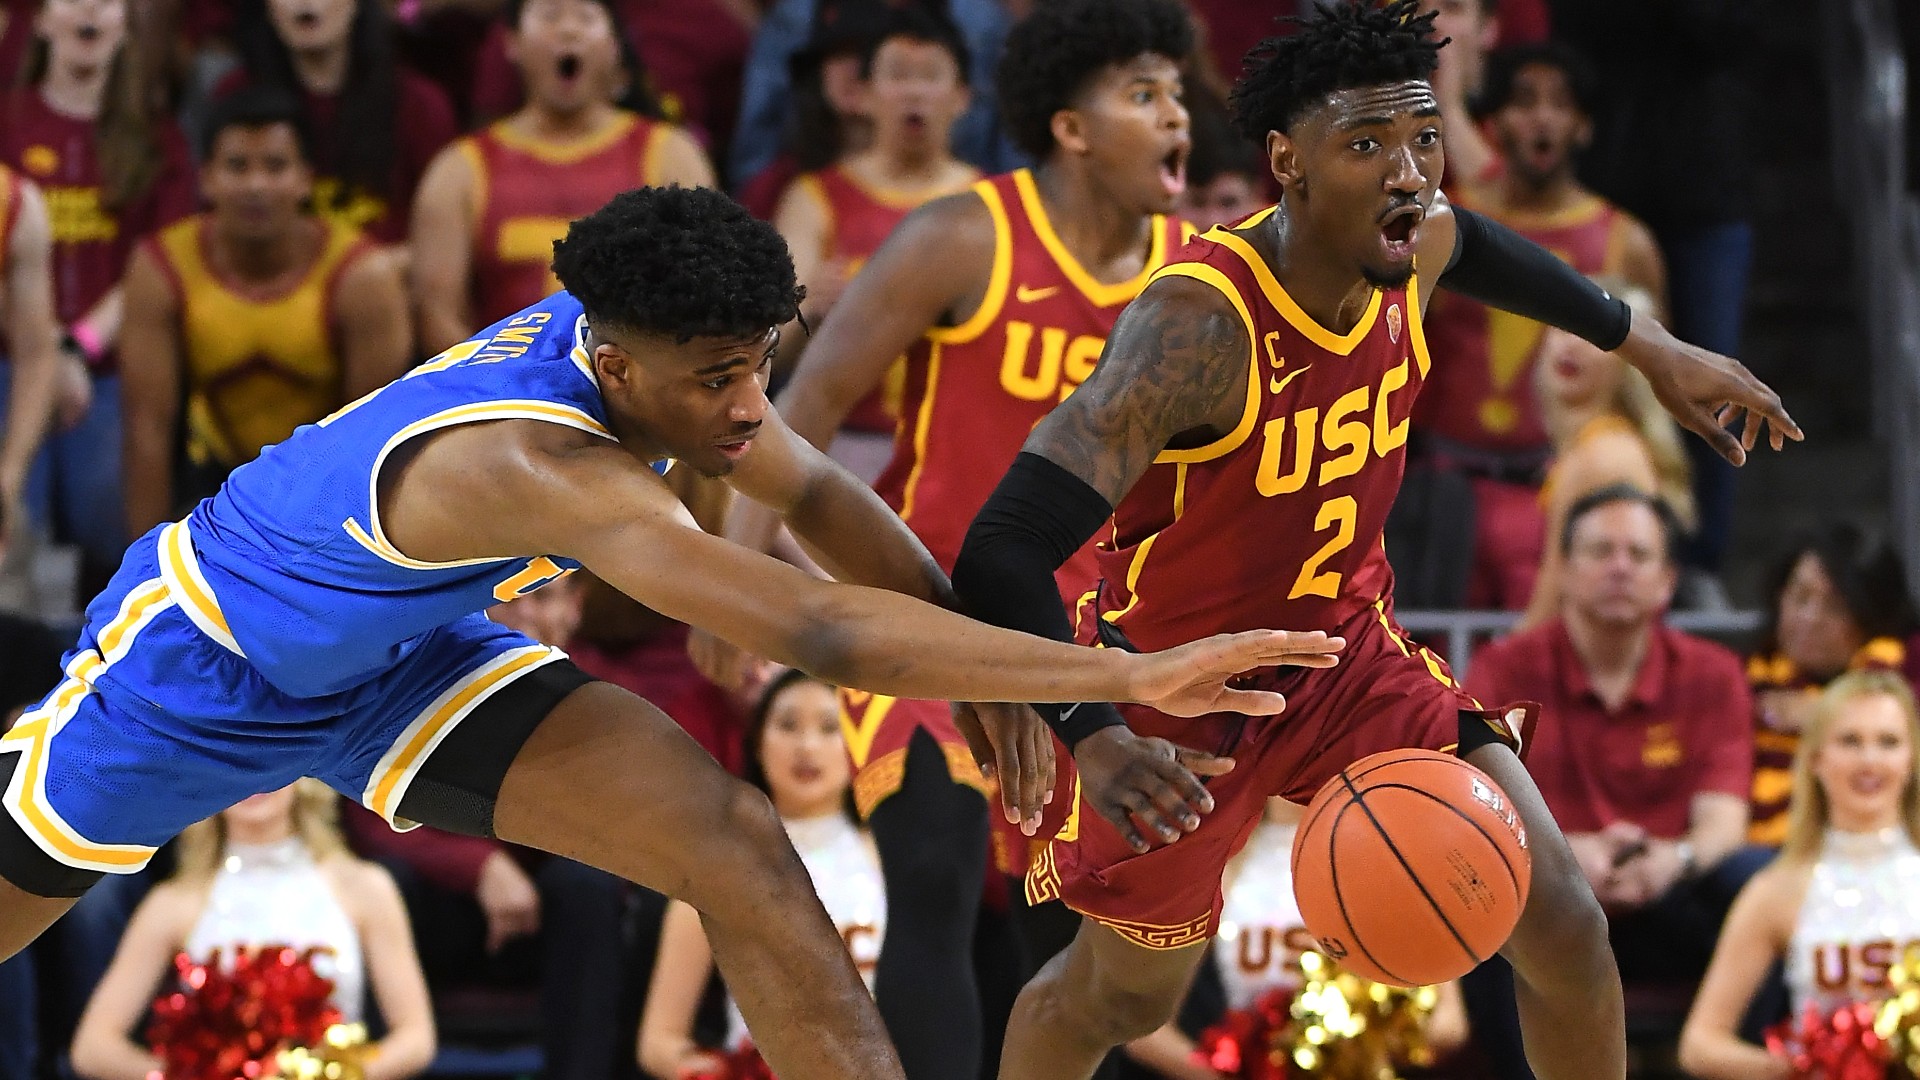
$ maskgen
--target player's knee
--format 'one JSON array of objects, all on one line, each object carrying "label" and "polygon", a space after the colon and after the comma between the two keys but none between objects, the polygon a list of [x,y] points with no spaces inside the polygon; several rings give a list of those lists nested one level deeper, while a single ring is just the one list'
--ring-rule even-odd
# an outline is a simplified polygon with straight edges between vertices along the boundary
[{"label": "player's knee", "polygon": [[1552,960],[1547,969],[1563,971],[1570,977],[1579,978],[1594,965],[1611,959],[1607,918],[1585,877],[1577,867],[1549,863],[1544,866],[1537,864],[1528,903],[1514,936],[1516,964],[1524,964],[1529,957]]},{"label": "player's knee", "polygon": [[1179,981],[1167,986],[1149,986],[1127,985],[1097,980],[1069,1006],[1082,1028],[1099,1036],[1104,1043],[1117,1046],[1148,1035],[1173,1019],[1180,1003],[1183,986]]},{"label": "player's knee", "polygon": [[795,888],[811,894],[811,883],[787,836],[783,825],[766,794],[744,782],[734,781],[726,786],[705,829],[704,839],[695,849],[684,893],[678,894],[708,916],[744,904],[783,903]]}]

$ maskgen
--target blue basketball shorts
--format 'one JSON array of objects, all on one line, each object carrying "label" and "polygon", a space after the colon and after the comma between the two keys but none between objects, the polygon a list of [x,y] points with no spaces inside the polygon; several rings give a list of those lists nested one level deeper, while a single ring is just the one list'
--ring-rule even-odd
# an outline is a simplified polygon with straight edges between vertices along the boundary
[{"label": "blue basketball shorts", "polygon": [[269,685],[247,659],[197,626],[159,569],[157,548],[166,526],[136,541],[109,587],[90,605],[78,645],[64,657],[62,682],[0,738],[0,877],[37,896],[78,896],[104,873],[134,873],[146,865],[158,847],[185,828],[247,798],[311,775],[380,814],[399,829],[421,823],[488,836],[500,781],[526,738],[558,701],[589,680],[560,652],[476,614],[427,633],[394,667],[359,686],[321,698],[295,698]]}]

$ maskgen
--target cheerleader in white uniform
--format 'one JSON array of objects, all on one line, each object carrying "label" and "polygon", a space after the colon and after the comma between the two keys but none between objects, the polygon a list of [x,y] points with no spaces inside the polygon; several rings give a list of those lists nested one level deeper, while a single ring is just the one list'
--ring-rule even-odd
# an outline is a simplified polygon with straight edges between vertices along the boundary
[{"label": "cheerleader in white uniform", "polygon": [[280,790],[256,795],[182,833],[177,843],[178,872],[154,888],[138,907],[78,1026],[71,1053],[74,1070],[88,1080],[148,1080],[160,1062],[129,1036],[172,970],[178,952],[205,963],[217,952],[230,960],[238,949],[276,945],[315,950],[313,969],[333,981],[332,1002],[348,1023],[363,1021],[369,981],[390,1030],[374,1049],[366,1071],[367,1080],[401,1080],[423,1071],[435,1052],[435,1036],[429,999],[401,896],[385,869],[350,855],[336,825],[337,795],[317,781],[303,780]]},{"label": "cheerleader in white uniform", "polygon": [[1888,998],[1888,970],[1920,945],[1920,780],[1913,755],[1920,744],[1920,719],[1910,687],[1896,674],[1868,670],[1842,676],[1824,691],[1797,751],[1787,839],[1778,858],[1750,881],[1735,901],[1683,1032],[1680,1053],[1683,1069],[1702,1080],[1785,1080],[1793,1074],[1789,1062],[1739,1038],[1737,1031],[1742,1016],[1773,963],[1785,956],[1785,977],[1796,1018],[1811,1006],[1824,1014],[1851,1003]]},{"label": "cheerleader in white uniform", "polygon": [[[1313,940],[1301,920],[1291,877],[1291,847],[1304,808],[1275,797],[1269,800],[1267,812],[1222,876],[1223,903],[1219,930],[1211,946],[1211,960],[1225,992],[1225,1006],[1231,1010],[1249,1009],[1275,989],[1299,989],[1304,978],[1298,962],[1303,952],[1313,948]],[[1128,1056],[1168,1080],[1215,1080],[1221,1074],[1193,1060],[1193,1042],[1170,1024],[1127,1047]],[[1467,1031],[1465,1009],[1456,984],[1441,986],[1434,1012],[1427,1019],[1426,1036],[1437,1055],[1444,1057],[1465,1042]]]},{"label": "cheerleader in white uniform", "polygon": [[[771,682],[745,733],[746,779],[767,792],[812,880],[823,907],[844,938],[855,965],[870,989],[886,926],[886,898],[877,852],[869,834],[859,826],[851,800],[851,774],[834,688],[801,672],[790,670]],[[693,1034],[696,1013],[713,969],[712,951],[696,910],[676,900],[667,909],[636,1049],[641,1069],[659,1080],[674,1080],[718,1069],[717,1057],[696,1044]],[[752,1037],[730,997],[726,1049],[733,1052]]]}]

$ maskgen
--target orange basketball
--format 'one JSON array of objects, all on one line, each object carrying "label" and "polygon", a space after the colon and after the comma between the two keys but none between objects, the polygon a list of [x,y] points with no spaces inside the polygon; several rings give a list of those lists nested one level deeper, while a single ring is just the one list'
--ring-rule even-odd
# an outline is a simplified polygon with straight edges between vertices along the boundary
[{"label": "orange basketball", "polygon": [[1525,830],[1504,792],[1485,773],[1450,755],[1415,748],[1378,753],[1355,762],[1325,784],[1309,805],[1296,834],[1292,854],[1294,888],[1303,922],[1324,953],[1349,971],[1376,981],[1401,986],[1431,985],[1457,978],[1496,952],[1512,933],[1527,899],[1532,868]]}]

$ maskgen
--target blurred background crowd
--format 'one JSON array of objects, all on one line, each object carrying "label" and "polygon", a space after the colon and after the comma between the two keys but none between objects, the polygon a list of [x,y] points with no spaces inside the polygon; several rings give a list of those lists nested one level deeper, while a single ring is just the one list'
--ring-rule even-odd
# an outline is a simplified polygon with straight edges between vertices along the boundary
[{"label": "blurred background crowd", "polygon": [[[1908,169],[1920,147],[1902,73],[1920,37],[1920,14],[1891,0],[1731,3],[1714,0],[1421,0],[1450,39],[1433,82],[1448,118],[1448,196],[1523,232],[1693,342],[1740,357],[1781,392],[1809,439],[1737,473],[1667,418],[1638,374],[1576,339],[1442,293],[1427,316],[1434,370],[1414,421],[1410,473],[1387,534],[1404,624],[1445,655],[1484,700],[1539,699],[1550,715],[1528,762],[1610,914],[1642,1073],[1715,1073],[1714,1026],[1752,1034],[1787,1012],[1787,981],[1764,979],[1748,1017],[1688,1016],[1733,900],[1790,838],[1791,805],[1827,777],[1794,768],[1813,732],[1844,729],[1849,697],[1820,694],[1843,675],[1892,673],[1865,688],[1905,708],[1894,789],[1913,786],[1910,681],[1920,680],[1913,562],[1920,540],[1920,254]],[[1033,162],[1002,129],[993,73],[1009,32],[1045,0],[3,0],[0,30],[0,398],[7,402],[0,448],[0,730],[54,684],[80,609],[112,573],[129,538],[177,516],[263,448],[547,293],[552,239],[616,192],[645,184],[720,185],[788,237],[816,326],[892,224],[917,203]],[[254,798],[178,841],[141,875],[109,878],[46,938],[0,968],[0,1079],[146,1080],[142,1019],[178,951],[293,937],[330,946],[343,1012],[372,1022],[383,1051],[368,1075],[546,1076],[561,1080],[712,1075],[741,1037],[692,912],[592,869],[489,840],[389,827],[320,788]],[[768,789],[865,971],[886,944],[877,855],[857,824],[833,687],[771,670],[717,686],[689,658],[688,632],[580,574],[495,613],[662,707],[722,763]],[[1219,1014],[1293,978],[1304,935],[1283,902],[1289,810],[1279,805],[1230,875],[1227,923],[1183,1025],[1115,1056],[1115,1076],[1222,1077],[1189,1051]],[[1261,149],[1235,134],[1224,104],[1241,59],[1295,0],[1185,0],[1198,36],[1183,69],[1192,142],[1178,212],[1201,229],[1246,217],[1276,197]],[[1497,963],[1441,993],[1428,1024],[1441,1075],[1525,1076]],[[1011,927],[1022,892],[993,870],[979,892],[974,964],[990,1045],[1033,958]],[[882,388],[847,417],[835,454],[871,480],[891,440],[899,403]],[[1841,952],[1821,985],[1869,987],[1889,963]],[[807,334],[787,333],[775,382],[792,372]],[[1906,914],[1898,950],[1920,940],[1920,892]]]}]

